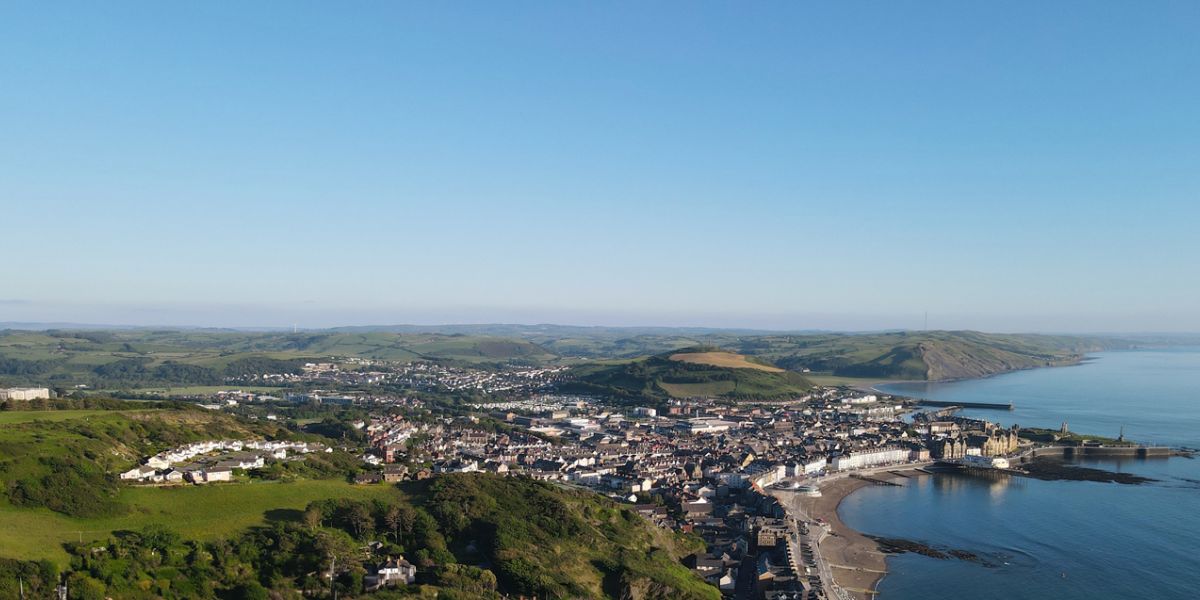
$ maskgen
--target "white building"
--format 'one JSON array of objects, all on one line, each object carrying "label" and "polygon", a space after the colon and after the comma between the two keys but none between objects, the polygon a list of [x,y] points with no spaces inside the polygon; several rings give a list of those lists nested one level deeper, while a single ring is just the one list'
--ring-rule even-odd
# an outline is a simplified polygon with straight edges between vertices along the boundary
[{"label": "white building", "polygon": [[964,456],[962,462],[966,465],[987,468],[1006,469],[1010,468],[1010,463],[1007,458],[999,457],[988,457],[972,455]]},{"label": "white building", "polygon": [[40,399],[50,399],[50,392],[48,388],[7,388],[5,389],[0,389],[0,401],[7,400],[19,400],[24,401]]},{"label": "white building", "polygon": [[905,462],[909,456],[909,450],[901,448],[883,448],[861,451],[856,451],[850,454],[839,455],[833,459],[832,470],[845,470]]},{"label": "white building", "polygon": [[698,418],[681,421],[679,421],[678,426],[688,433],[692,434],[717,433],[727,431],[733,427],[734,423],[717,419]]},{"label": "white building", "polygon": [[828,467],[828,463],[827,459],[823,457],[813,458],[803,464],[803,475],[812,475],[824,470]]}]

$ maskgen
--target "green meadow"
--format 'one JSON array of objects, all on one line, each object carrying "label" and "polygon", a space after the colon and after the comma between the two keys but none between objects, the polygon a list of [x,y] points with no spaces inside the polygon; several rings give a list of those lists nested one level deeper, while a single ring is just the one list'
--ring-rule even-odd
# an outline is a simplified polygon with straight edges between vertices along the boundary
[{"label": "green meadow", "polygon": [[109,416],[120,413],[130,413],[139,411],[85,410],[35,410],[13,411],[0,411],[0,425],[9,425],[39,421],[50,421],[55,422],[90,417]]}]

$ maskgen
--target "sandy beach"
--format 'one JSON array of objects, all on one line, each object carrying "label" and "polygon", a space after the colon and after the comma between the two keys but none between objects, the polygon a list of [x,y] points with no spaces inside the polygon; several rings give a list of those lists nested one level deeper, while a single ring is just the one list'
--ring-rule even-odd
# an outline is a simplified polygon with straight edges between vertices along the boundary
[{"label": "sandy beach", "polygon": [[870,484],[859,479],[843,478],[821,486],[821,497],[802,499],[802,506],[811,517],[822,519],[831,526],[831,532],[820,544],[821,552],[825,560],[830,564],[834,578],[841,588],[858,598],[866,600],[874,598],[877,585],[886,572],[886,555],[881,552],[875,542],[845,525],[837,515],[837,507],[845,497],[862,487]]}]

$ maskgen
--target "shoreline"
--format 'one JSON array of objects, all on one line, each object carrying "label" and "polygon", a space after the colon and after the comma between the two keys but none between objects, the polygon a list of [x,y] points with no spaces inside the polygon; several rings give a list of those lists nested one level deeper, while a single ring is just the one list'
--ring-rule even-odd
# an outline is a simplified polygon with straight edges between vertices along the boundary
[{"label": "shoreline", "polygon": [[820,542],[820,550],[823,560],[827,562],[837,584],[854,598],[866,600],[877,597],[879,584],[887,572],[886,555],[875,541],[846,525],[838,514],[838,509],[844,500],[856,491],[871,484],[863,480],[846,477],[821,486],[821,497],[801,499],[801,505],[811,518],[820,519],[829,525],[830,533]]}]

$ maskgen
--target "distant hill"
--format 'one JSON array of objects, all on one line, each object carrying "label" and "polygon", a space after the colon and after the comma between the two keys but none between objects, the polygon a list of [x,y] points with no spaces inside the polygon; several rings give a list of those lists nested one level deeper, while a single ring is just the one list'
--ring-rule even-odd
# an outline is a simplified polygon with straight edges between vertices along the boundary
[{"label": "distant hill", "polygon": [[[68,387],[79,384],[117,388],[175,385],[219,385],[226,379],[269,364],[276,372],[298,369],[303,362],[342,356],[407,362],[421,360],[481,365],[569,363],[584,361],[635,359],[648,356],[666,357],[698,347],[723,348],[766,364],[793,371],[872,379],[946,380],[984,376],[1013,370],[1076,362],[1084,353],[1107,349],[1136,347],[1136,338],[983,333],[968,331],[893,332],[865,334],[790,333],[692,328],[597,328],[548,325],[467,325],[430,327],[396,326],[385,332],[374,328],[289,332],[257,332],[191,329],[0,330],[0,386],[30,384]],[[688,395],[690,390],[665,380],[664,393]],[[726,383],[711,389],[741,395]]]},{"label": "distant hill", "polygon": [[337,333],[325,332],[274,333],[192,330],[121,329],[117,330],[48,330],[42,331],[0,330],[0,385],[33,384],[68,387],[83,383],[95,387],[139,387],[159,385],[218,385],[228,378],[255,371],[291,372],[297,370],[303,363],[338,356],[400,361],[427,360],[478,364],[515,362],[534,364],[557,359],[557,355],[526,339],[454,334]]},{"label": "distant hill", "polygon": [[970,331],[935,331],[856,335],[766,336],[742,339],[734,347],[744,353],[764,358],[788,369],[830,373],[838,376],[880,379],[945,380],[979,377],[1021,369],[1077,363],[1087,352],[1130,347],[1131,342],[1109,338],[1020,334],[988,334]]},{"label": "distant hill", "polygon": [[590,363],[576,367],[570,372],[575,381],[564,386],[566,391],[603,395],[635,402],[702,396],[735,399],[778,399],[802,395],[812,388],[812,383],[798,373],[782,369],[739,354],[705,348],[695,352],[675,352],[615,363]]}]

